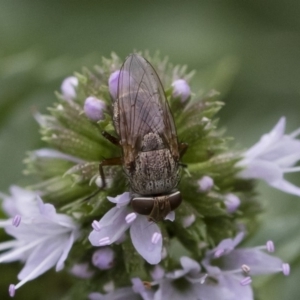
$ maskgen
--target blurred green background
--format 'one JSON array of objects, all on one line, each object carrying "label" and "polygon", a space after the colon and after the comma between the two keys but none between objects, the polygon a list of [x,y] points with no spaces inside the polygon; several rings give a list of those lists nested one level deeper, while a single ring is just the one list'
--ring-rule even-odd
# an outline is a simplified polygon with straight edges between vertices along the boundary
[{"label": "blurred green background", "polygon": [[[0,161],[1,171],[0,190],[6,192],[11,183],[26,184],[26,179],[22,175],[24,152],[44,145],[39,141],[38,127],[32,117],[32,110],[37,108],[44,113],[54,99],[54,91],[59,89],[62,79],[85,66],[92,66],[100,63],[101,56],[109,56],[113,50],[123,58],[135,49],[140,50],[160,51],[163,56],[168,55],[172,63],[185,64],[198,71],[192,84],[194,90],[207,90],[214,88],[222,92],[221,96],[226,105],[220,114],[220,124],[228,129],[228,134],[236,138],[236,143],[241,147],[251,146],[264,133],[270,130],[282,114],[287,117],[287,133],[300,126],[300,20],[299,16],[300,2],[293,0],[265,0],[257,1],[243,0],[214,1],[210,0],[186,1],[111,1],[0,0]],[[261,184],[259,188],[266,211],[262,218],[263,225],[258,235],[248,243],[252,245],[263,243],[268,239],[273,239],[277,246],[277,254],[292,265],[291,277],[286,278],[281,274],[274,277],[255,279],[260,299],[278,299],[293,300],[299,298],[300,258],[300,199],[275,190]],[[68,288],[67,284],[56,284],[64,275],[51,272],[19,289],[15,299],[60,299],[59,294]],[[7,299],[7,284],[17,282],[16,275],[21,266],[17,263],[11,266],[0,264],[0,299]],[[48,296],[47,287],[56,285],[56,296]],[[300,186],[299,175],[295,174],[290,179]]]}]

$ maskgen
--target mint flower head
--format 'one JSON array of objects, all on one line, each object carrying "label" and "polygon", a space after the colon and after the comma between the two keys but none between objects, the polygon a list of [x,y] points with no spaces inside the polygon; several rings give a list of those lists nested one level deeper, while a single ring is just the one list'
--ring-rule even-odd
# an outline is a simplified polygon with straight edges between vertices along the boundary
[{"label": "mint flower head", "polygon": [[[0,243],[0,263],[19,261],[25,264],[18,276],[20,282],[9,287],[9,294],[13,297],[17,289],[53,267],[59,272],[66,262],[66,276],[72,276],[74,284],[63,299],[144,299],[149,300],[172,299],[200,299],[251,300],[255,298],[251,283],[256,275],[280,272],[289,275],[289,265],[270,253],[275,251],[274,245],[270,240],[263,246],[248,249],[242,244],[247,236],[255,234],[258,227],[258,216],[261,212],[260,200],[254,185],[257,179],[263,179],[276,188],[298,195],[297,188],[283,179],[285,173],[299,170],[294,166],[300,157],[297,132],[288,135],[284,134],[285,119],[281,119],[271,133],[264,136],[258,144],[244,153],[231,149],[232,142],[218,126],[217,114],[223,105],[216,91],[198,92],[197,83],[192,81],[194,72],[187,72],[187,66],[175,66],[156,54],[152,57],[147,52],[131,56],[139,62],[146,62],[140,55],[146,58],[153,71],[143,73],[144,68],[132,69],[122,66],[122,61],[115,53],[91,70],[85,68],[64,80],[53,104],[46,113],[36,113],[34,117],[40,125],[41,136],[46,145],[42,148],[29,152],[25,160],[26,166],[25,174],[32,177],[32,184],[26,188],[11,187],[11,195],[1,194],[3,210],[8,218],[0,221],[0,227],[15,239]],[[159,165],[159,159],[149,147],[148,141],[171,159],[155,175],[160,178],[166,174],[165,181],[153,180],[149,171],[150,164]],[[128,130],[141,119],[145,120],[142,130],[146,136],[133,135]],[[133,178],[133,170],[142,156],[147,162],[138,170],[140,175]],[[152,116],[149,112],[158,95],[164,98]],[[116,102],[131,99],[133,104],[119,111]],[[154,181],[156,190],[152,193],[138,193],[136,186],[152,190]],[[131,122],[124,118],[133,108],[137,108]],[[131,97],[134,91],[128,86],[138,86],[139,96]],[[155,139],[146,129],[157,127]],[[129,140],[137,140],[134,149],[125,143]],[[167,119],[161,118],[161,111],[170,111]],[[141,184],[140,176],[151,178]],[[144,76],[149,77],[146,81],[140,80]],[[124,138],[123,132],[131,134]],[[153,93],[148,96],[149,88]]]}]

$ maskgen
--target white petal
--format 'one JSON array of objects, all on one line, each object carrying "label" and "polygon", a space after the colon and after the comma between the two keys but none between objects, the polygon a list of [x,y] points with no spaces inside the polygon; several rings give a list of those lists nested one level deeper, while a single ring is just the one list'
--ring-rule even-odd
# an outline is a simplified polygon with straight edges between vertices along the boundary
[{"label": "white petal", "polygon": [[247,165],[246,169],[242,170],[238,175],[238,177],[248,179],[262,179],[269,183],[269,184],[275,181],[277,181],[283,178],[283,173],[281,169],[275,164],[274,163],[256,159],[252,161]]},{"label": "white petal", "polygon": [[175,213],[176,212],[172,211],[169,213],[168,214],[165,218],[165,220],[169,220],[173,222],[175,219]]},{"label": "white petal", "polygon": [[89,300],[105,300],[105,296],[102,294],[94,292],[95,293],[90,293],[88,297],[89,297]]},{"label": "white petal", "polygon": [[132,288],[135,293],[140,294],[143,299],[144,300],[152,300],[153,298],[153,292],[151,289],[147,289],[144,285],[140,278],[132,278],[131,281],[133,286]]},{"label": "white petal", "polygon": [[285,128],[285,119],[286,118],[282,117],[275,126],[269,134],[266,134],[261,137],[260,141],[250,148],[245,154],[247,158],[254,158],[258,157],[263,153],[267,151],[276,143],[281,139],[284,134]]},{"label": "white petal", "polygon": [[22,217],[29,216],[27,217],[32,217],[39,214],[39,212],[38,208],[36,204],[36,199],[37,193],[35,192],[29,191],[20,187],[12,185],[10,189],[11,196],[7,196],[4,200],[2,206],[3,210],[11,217],[13,217],[17,214],[21,215]]},{"label": "white petal", "polygon": [[129,227],[131,224],[127,224],[125,219],[127,214],[131,211],[125,206],[120,208],[116,207],[109,210],[102,218],[99,222],[100,230],[99,232],[94,230],[90,233],[89,238],[91,244],[95,246],[99,246],[99,240],[103,239],[108,237],[110,241],[109,244],[110,244],[118,240]]},{"label": "white petal", "polygon": [[118,208],[119,207],[124,206],[128,204],[129,204],[130,200],[130,193],[128,192],[124,192],[124,193],[115,197],[109,197],[109,196],[107,197],[109,201],[116,204]]},{"label": "white petal", "polygon": [[54,158],[61,159],[69,161],[76,163],[81,163],[85,162],[85,161],[74,156],[72,156],[56,150],[48,148],[43,148],[32,152],[31,154],[39,157],[46,158]]},{"label": "white petal", "polygon": [[22,280],[40,266],[39,270],[35,272],[34,276],[32,276],[30,280],[34,279],[48,270],[54,266],[57,262],[63,250],[62,248],[63,240],[59,239],[51,239],[47,243],[41,244],[33,249],[26,261],[25,265],[21,271],[18,275],[18,279]]},{"label": "white petal", "polygon": [[65,260],[66,260],[69,253],[74,242],[75,238],[75,234],[76,233],[72,232],[69,237],[67,241],[66,239],[65,245],[62,247],[63,249],[61,256],[58,261],[56,265],[56,271],[61,271],[59,270],[63,269]]},{"label": "white petal", "polygon": [[54,205],[47,203],[43,203],[42,199],[39,196],[37,199],[38,203],[39,211],[40,209],[40,214],[44,217],[46,217],[50,219],[54,219],[56,216],[56,210],[54,206]]},{"label": "white petal", "polygon": [[166,274],[166,278],[170,279],[174,279],[172,280],[180,278],[184,276],[188,273],[188,270],[178,269],[180,270],[175,270]]},{"label": "white petal", "polygon": [[201,269],[199,263],[192,259],[188,257],[184,256],[180,258],[180,262],[184,270],[188,271],[189,272],[194,272],[199,273]]},{"label": "white petal", "polygon": [[41,240],[42,239],[37,239],[32,241],[25,243],[26,242],[16,241],[16,247],[10,251],[5,252],[4,254],[0,255],[0,263],[3,262],[10,262],[20,260],[24,260],[28,255],[36,246],[40,244]]},{"label": "white petal", "polygon": [[[19,288],[27,282],[34,279],[48,270],[56,263],[53,263],[59,253],[60,249],[56,249],[53,251],[47,256],[45,258],[40,264],[32,265],[32,268],[30,269],[30,273],[26,274],[28,275],[24,277],[23,278],[15,287],[15,289]],[[22,277],[19,275],[22,273],[19,273],[18,278]]]},{"label": "white petal", "polygon": [[218,276],[217,278],[218,284],[212,284],[206,283],[202,284],[194,285],[198,292],[198,295],[201,295],[201,300],[210,300],[214,299],[231,300],[252,300],[254,299],[252,290],[251,285],[241,286],[240,282],[233,276]]},{"label": "white petal", "polygon": [[161,234],[159,227],[154,223],[150,223],[145,216],[138,215],[136,219],[132,224],[130,228],[130,234],[133,244],[137,251],[148,263],[152,264],[156,264],[161,261],[162,243],[161,237],[156,243],[152,243],[152,238],[154,234]]},{"label": "white petal", "polygon": [[274,144],[266,151],[259,156],[260,159],[271,161],[275,161],[284,157],[287,156],[297,153],[299,153],[300,149],[300,141],[298,140],[294,140],[287,136],[283,136],[280,141],[279,141],[275,144]]},{"label": "white petal", "polygon": [[294,166],[300,159],[300,150],[295,153],[293,153],[289,155],[282,157],[281,157],[274,162],[280,167],[283,168],[288,168]]},{"label": "white petal", "polygon": [[287,193],[295,195],[300,196],[300,188],[287,181],[283,179],[281,180],[270,183],[271,186]]},{"label": "white petal", "polygon": [[19,241],[15,240],[12,240],[8,241],[0,243],[0,251],[1,251],[17,247],[19,245],[20,245]]},{"label": "white petal", "polygon": [[272,256],[258,249],[245,248],[247,249],[238,249],[234,250],[229,254],[221,258],[222,268],[225,270],[239,270],[243,264],[244,264],[250,267],[250,274],[253,275],[269,274],[271,273],[280,272],[283,263],[282,260],[274,256]]}]

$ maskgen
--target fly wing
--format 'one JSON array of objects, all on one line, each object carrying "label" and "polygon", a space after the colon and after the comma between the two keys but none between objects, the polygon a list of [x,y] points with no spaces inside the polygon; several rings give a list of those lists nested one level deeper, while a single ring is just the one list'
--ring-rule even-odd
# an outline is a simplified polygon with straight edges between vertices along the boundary
[{"label": "fly wing", "polygon": [[136,155],[141,148],[141,141],[146,134],[151,133],[157,133],[162,139],[165,147],[170,149],[172,154],[175,159],[179,159],[177,136],[174,121],[159,78],[157,74],[149,62],[137,54],[130,54],[126,59],[120,71],[118,87],[118,95],[117,99],[118,103],[119,118],[118,123],[119,128],[117,130],[120,136],[121,144],[123,148],[124,159],[126,164],[132,163]]}]

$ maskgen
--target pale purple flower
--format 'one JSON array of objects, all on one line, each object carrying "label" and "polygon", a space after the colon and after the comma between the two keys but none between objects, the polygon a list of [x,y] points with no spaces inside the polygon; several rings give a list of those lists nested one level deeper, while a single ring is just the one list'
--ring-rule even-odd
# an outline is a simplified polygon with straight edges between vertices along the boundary
[{"label": "pale purple flower", "polygon": [[122,237],[128,228],[130,231],[130,236],[133,244],[138,253],[150,264],[155,264],[159,263],[162,257],[162,237],[160,229],[155,223],[148,221],[147,216],[137,214],[133,212],[130,206],[128,205],[130,201],[130,194],[126,192],[116,197],[108,197],[108,200],[116,204],[116,206],[111,209],[102,217],[100,221],[94,221],[93,226],[94,230],[90,233],[89,238],[92,245],[97,246],[106,246],[116,242]]},{"label": "pale purple flower", "polygon": [[225,195],[224,203],[227,209],[228,214],[229,213],[233,213],[237,210],[241,203],[239,198],[235,195],[231,193],[229,193]]},{"label": "pale purple flower", "polygon": [[113,267],[114,263],[114,257],[115,259],[114,251],[109,247],[104,247],[97,250],[93,253],[92,260],[93,265],[98,268],[102,270],[107,270]]},{"label": "pale purple flower", "polygon": [[95,122],[102,120],[104,117],[104,111],[106,107],[106,105],[104,101],[91,96],[87,98],[86,99],[84,105],[84,112],[88,119]]},{"label": "pale purple flower", "polygon": [[186,228],[190,227],[195,221],[196,220],[196,216],[194,214],[190,214],[190,215],[183,217],[182,222],[183,227]]},{"label": "pale purple flower", "polygon": [[300,196],[300,188],[296,186],[284,179],[284,174],[287,173],[296,172],[300,171],[300,167],[293,167],[300,159],[300,140],[295,138],[300,134],[300,128],[290,134],[285,134],[286,118],[282,117],[271,131],[271,132],[263,135],[257,143],[244,153],[242,161],[239,162],[237,166],[244,168],[238,175],[239,177],[247,179],[262,179],[268,183],[271,186],[288,193]]},{"label": "pale purple flower", "polygon": [[109,90],[111,95],[113,99],[115,99],[117,98],[118,88],[118,84],[120,72],[120,70],[117,70],[110,75],[108,83]]},{"label": "pale purple flower", "polygon": [[[244,248],[234,249],[240,243],[244,236],[244,233],[240,233],[233,239],[226,239],[220,242],[216,248],[207,252],[202,262],[208,274],[208,279],[203,286],[206,293],[212,293],[210,298],[202,298],[205,299],[231,299],[254,300],[251,286],[252,278],[248,275],[272,274],[270,273],[282,272],[287,276],[289,272],[289,265],[284,263],[278,258],[265,253],[265,250],[271,252],[275,251],[273,241],[268,241],[265,245],[252,248]],[[219,283],[217,285],[209,284],[209,278],[212,278]]]},{"label": "pale purple flower", "polygon": [[[200,294],[199,289],[204,283],[206,279],[207,275],[201,272],[201,267],[199,263],[192,259],[188,257],[181,257],[180,262],[182,269],[177,269],[172,272],[166,273],[164,277],[161,277],[165,274],[160,270],[159,270],[157,278],[154,278],[159,287],[154,296],[154,300],[164,299],[185,300],[183,299],[195,300],[199,299]],[[177,289],[175,281],[180,278],[186,279],[186,286],[182,289]]]},{"label": "pale purple flower", "polygon": [[138,294],[133,291],[132,287],[127,287],[123,288],[120,288],[113,291],[109,293],[105,294],[94,292],[89,294],[89,300],[121,300],[125,299],[136,300],[140,300],[140,296]]},{"label": "pale purple flower", "polygon": [[35,158],[50,159],[59,159],[68,161],[73,162],[78,164],[82,163],[86,162],[85,161],[81,159],[71,155],[49,148],[43,148],[30,152],[30,156],[32,160],[37,159]]},{"label": "pale purple flower", "polygon": [[[209,300],[213,299],[232,300],[254,300],[251,284],[252,278],[248,275],[265,274],[281,271],[286,275],[290,273],[289,264],[283,264],[281,260],[265,253],[264,249],[271,252],[275,251],[273,241],[268,241],[265,245],[249,249],[234,249],[244,237],[244,233],[240,233],[233,239],[226,239],[220,242],[217,247],[207,252],[201,264],[205,267],[206,273],[203,272],[199,263],[188,257],[182,257],[180,261],[182,268],[165,274],[160,268],[151,272],[155,275],[153,285],[157,284],[158,288],[154,296],[154,300],[166,299],[179,300],[189,299],[190,300]],[[179,290],[175,282],[180,278],[185,279],[185,284]]]},{"label": "pale purple flower", "polygon": [[16,239],[0,243],[0,250],[5,252],[0,255],[0,263],[16,261],[22,261],[26,264],[18,275],[20,281],[17,285],[11,284],[9,288],[9,295],[14,296],[16,290],[27,282],[34,279],[44,273],[51,268],[55,266],[56,271],[60,271],[64,267],[64,263],[74,242],[79,236],[79,231],[78,227],[69,216],[57,213],[53,205],[44,203],[36,193],[14,186],[10,188],[11,196],[5,195],[0,195],[4,200],[2,206],[3,210],[12,218],[17,215],[21,215],[21,220],[18,227],[4,221],[0,222],[0,226],[4,228],[7,233]]},{"label": "pale purple flower", "polygon": [[121,300],[125,299],[136,300],[140,300],[141,298],[144,300],[153,300],[153,296],[154,292],[150,289],[146,288],[141,279],[137,278],[132,278],[131,281],[132,283],[132,287],[128,287],[120,288],[111,291],[106,294],[103,294],[98,292],[90,293],[89,296],[89,300]]},{"label": "pale purple flower", "polygon": [[204,283],[206,278],[206,274],[201,273],[201,267],[199,263],[188,257],[184,256],[180,258],[180,263],[183,269],[179,269],[172,272],[167,273],[165,276],[166,278],[174,280],[183,277],[188,281],[192,283],[198,283],[202,284]]},{"label": "pale purple flower", "polygon": [[132,278],[131,281],[133,286],[132,287],[133,291],[141,296],[143,300],[153,300],[154,292],[150,289],[146,287],[145,286],[143,282],[142,282],[140,278]]},{"label": "pale purple flower", "polygon": [[118,70],[112,73],[109,78],[108,83],[108,85],[109,91],[113,99],[116,99],[118,96],[118,92],[119,84],[126,87],[136,83],[134,82],[139,78],[135,78],[135,74],[131,74],[127,71],[123,69],[122,71]]},{"label": "pale purple flower", "polygon": [[214,180],[211,177],[207,176],[203,176],[200,180],[198,180],[199,191],[202,192],[207,192],[211,190],[214,184]]},{"label": "pale purple flower", "polygon": [[165,274],[165,270],[158,264],[157,266],[156,264],[151,272],[151,277],[152,277],[154,281],[158,281],[163,278]]},{"label": "pale purple flower", "polygon": [[78,263],[74,265],[73,265],[71,269],[70,268],[70,273],[75,276],[79,278],[85,279],[90,278],[94,275],[95,272],[91,270],[90,271],[89,264],[87,263]]},{"label": "pale purple flower", "polygon": [[191,92],[190,88],[187,82],[183,79],[177,79],[179,80],[175,80],[172,84],[173,90],[173,94],[172,94],[174,98],[180,98],[181,100],[181,102],[185,102],[190,96]]},{"label": "pale purple flower", "polygon": [[78,81],[77,77],[73,76],[71,76],[64,79],[61,86],[61,91],[64,98],[69,101],[75,98],[76,96],[76,89],[78,85]]}]

